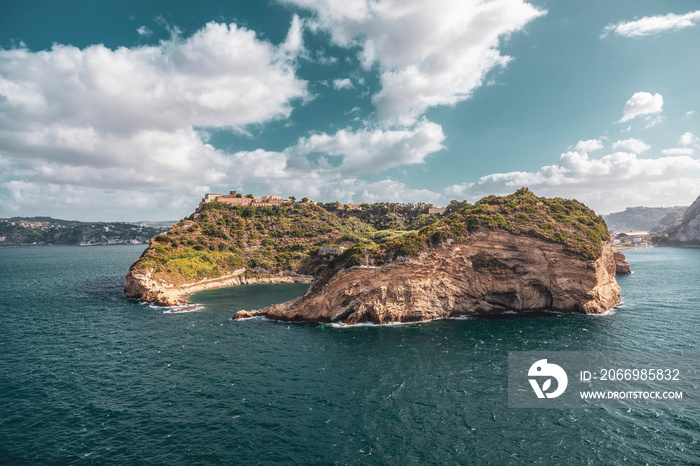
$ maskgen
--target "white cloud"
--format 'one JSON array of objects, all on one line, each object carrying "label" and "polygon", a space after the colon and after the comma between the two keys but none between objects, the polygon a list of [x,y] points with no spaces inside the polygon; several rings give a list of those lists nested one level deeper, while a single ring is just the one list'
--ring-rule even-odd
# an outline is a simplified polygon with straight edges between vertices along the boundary
[{"label": "white cloud", "polygon": [[485,75],[495,68],[505,66],[511,58],[501,54],[498,48],[502,39],[524,28],[528,22],[547,13],[521,0],[503,0],[488,2],[476,0],[438,0],[427,2],[422,0],[286,0],[291,3],[310,9],[317,14],[317,28],[327,29],[336,44],[346,47],[361,46],[360,59],[364,67],[368,69],[377,64],[380,72],[382,88],[373,98],[380,117],[385,123],[406,125],[414,123],[430,106],[452,105],[470,97],[473,91],[484,83]]},{"label": "white cloud", "polygon": [[692,156],[694,153],[694,149],[688,147],[685,147],[681,148],[670,148],[662,150],[662,153],[666,155],[681,155]]},{"label": "white cloud", "polygon": [[[261,150],[237,152],[229,157],[231,169],[221,183],[222,187],[254,185],[266,193],[285,195],[306,196],[312,199],[337,200],[344,202],[373,202],[386,201],[409,202],[436,202],[443,199],[441,194],[422,189],[413,189],[400,182],[390,179],[374,182],[359,179],[356,175],[364,173],[377,173],[387,168],[423,161],[426,156],[442,148],[441,143],[444,137],[440,125],[423,121],[410,130],[374,130],[366,129],[358,131],[341,130],[333,134],[319,134],[300,139],[298,143],[280,152],[274,152]],[[329,158],[339,157],[343,160],[332,162]],[[320,154],[319,158],[309,157]]]},{"label": "white cloud", "polygon": [[661,115],[658,115],[653,117],[651,116],[646,116],[644,120],[646,123],[644,127],[646,129],[648,129],[657,125],[661,123],[665,120],[665,116]]},{"label": "white cloud", "polygon": [[599,139],[591,139],[589,140],[582,140],[578,142],[574,148],[577,151],[583,153],[588,153],[605,148],[603,144]]},{"label": "white cloud", "polygon": [[658,113],[662,111],[663,103],[663,98],[659,93],[653,94],[646,92],[637,92],[627,101],[623,110],[623,116],[619,122],[622,123],[629,121],[640,116],[644,116]]},{"label": "white cloud", "polygon": [[[86,190],[91,188],[137,190],[163,189],[175,186],[187,192],[194,186],[199,190],[222,181],[231,163],[230,158],[207,143],[208,136],[195,127],[224,127],[244,131],[246,126],[289,117],[294,99],[308,98],[306,83],[295,76],[294,57],[304,48],[301,39],[301,21],[295,16],[286,41],[278,47],[257,38],[254,32],[233,25],[210,23],[189,38],[175,36],[155,46],[110,49],[98,44],[83,49],[57,44],[47,51],[33,52],[25,48],[0,50],[0,156],[29,184],[72,185]],[[19,181],[5,171],[0,179],[8,189]]]},{"label": "white cloud", "polygon": [[344,179],[326,189],[328,190],[328,199],[344,199],[344,202],[365,202],[369,203],[384,202],[419,203],[419,202],[432,203],[437,205],[444,204],[445,200],[441,194],[425,189],[416,189],[410,188],[403,183],[390,179],[386,179],[375,182],[370,182],[354,179]]},{"label": "white cloud", "polygon": [[349,78],[346,78],[342,79],[337,79],[333,80],[333,87],[337,90],[350,89],[354,88],[354,86],[352,82]]},{"label": "white cloud", "polygon": [[650,146],[644,142],[638,139],[632,138],[629,139],[616,141],[612,146],[613,150],[619,150],[628,151],[636,154],[640,154],[649,150]]},{"label": "white cloud", "polygon": [[[149,192],[118,189],[114,190],[91,187],[52,184],[43,182],[14,180],[0,183],[0,199],[9,205],[0,208],[1,216],[49,216],[66,219],[78,219],[86,221],[112,221],[116,219],[124,221],[157,220],[176,220],[190,214],[193,209],[193,203],[207,190],[206,186],[192,186],[198,191],[194,195],[189,189],[176,191],[164,190],[157,190]],[[128,206],[128,210],[125,214],[124,206]]]},{"label": "white cloud", "polygon": [[668,31],[673,31],[687,28],[695,26],[700,20],[700,10],[681,15],[677,15],[672,13],[662,16],[651,16],[628,22],[621,22],[617,24],[606,26],[601,37],[605,37],[608,33],[613,32],[618,35],[628,37],[640,37],[653,35]]},{"label": "white cloud", "polygon": [[[343,201],[384,199],[425,201],[441,195],[411,188],[395,181],[368,182],[356,178],[356,174],[376,174],[393,167],[423,162],[430,154],[442,150],[445,137],[441,126],[423,119],[399,129],[370,128],[313,134],[282,151],[252,150],[228,154],[208,144],[207,127],[223,127],[245,131],[246,126],[289,116],[292,100],[308,98],[306,83],[295,76],[294,57],[304,51],[302,36],[304,22],[295,16],[285,41],[277,47],[256,37],[254,33],[240,27],[211,23],[188,39],[175,36],[157,45],[111,50],[99,44],[83,49],[60,45],[40,53],[24,49],[0,50],[0,165],[3,174],[0,178],[0,213],[9,213],[14,205],[27,213],[46,214],[40,207],[52,205],[51,214],[74,218],[84,209],[101,209],[103,217],[127,205],[136,218],[150,215],[136,212],[157,210],[161,218],[176,218],[189,212],[201,194],[215,187],[256,187],[272,194],[344,197]],[[333,83],[340,88],[353,83],[348,79]],[[111,201],[99,200],[106,192]]]},{"label": "white cloud", "polygon": [[303,22],[298,15],[294,15],[293,17],[291,26],[289,30],[285,41],[280,48],[286,52],[286,53],[294,55],[298,54],[304,50],[303,39],[303,30],[304,26]]},{"label": "white cloud", "polygon": [[145,26],[141,26],[137,29],[137,33],[141,36],[147,37],[151,35],[152,35],[152,31],[147,27]]},{"label": "white cloud", "polygon": [[697,144],[700,140],[691,132],[685,132],[679,139],[678,144],[684,146],[689,146],[695,144]]},{"label": "white cloud", "polygon": [[563,153],[558,164],[543,167],[535,172],[516,172],[498,173],[482,177],[476,182],[453,185],[445,190],[446,197],[477,199],[487,194],[511,192],[522,186],[527,186],[540,195],[577,198],[601,213],[621,210],[630,205],[644,205],[653,206],[678,204],[681,186],[689,191],[682,191],[686,202],[690,202],[700,194],[700,162],[686,155],[679,155],[640,159],[633,153],[617,152],[595,159],[578,152]]},{"label": "white cloud", "polygon": [[291,111],[290,100],[306,96],[306,83],[295,76],[294,69],[282,50],[256,38],[253,32],[231,25],[211,23],[185,40],[176,37],[157,46],[109,49],[99,44],[81,50],[73,46],[55,45],[49,50],[35,53],[24,49],[0,50],[0,71],[6,83],[0,89],[7,100],[0,108],[5,115],[47,125],[59,120],[66,126],[93,126],[100,132],[130,133],[145,128],[166,130],[193,126],[241,127],[288,116]]},{"label": "white cloud", "polygon": [[[423,162],[427,156],[443,148],[444,135],[440,125],[422,120],[411,128],[398,130],[366,129],[355,131],[344,129],[332,134],[314,134],[279,152],[260,149],[226,154],[203,142],[200,134],[191,129],[173,133],[150,131],[141,132],[128,139],[118,137],[98,139],[100,158],[95,157],[90,146],[94,134],[90,131],[56,131],[30,135],[40,147],[52,146],[57,152],[52,160],[34,154],[18,163],[0,157],[0,167],[7,177],[0,187],[0,215],[13,215],[12,206],[21,206],[25,214],[47,214],[41,207],[51,205],[51,214],[76,219],[76,209],[101,209],[102,219],[109,219],[108,214],[117,210],[116,205],[102,206],[113,202],[128,206],[130,220],[149,217],[156,211],[161,218],[176,218],[189,214],[202,194],[214,188],[231,189],[254,186],[264,193],[357,202],[387,200],[407,202],[431,202],[441,198],[440,194],[408,187],[399,182],[388,179],[378,182],[370,182],[356,178],[359,174],[378,173],[392,167]],[[173,195],[179,202],[169,201],[173,185],[178,186]],[[149,197],[153,193],[152,205],[138,201]],[[79,147],[87,147],[84,153],[77,151]],[[52,202],[45,203],[50,191]],[[114,199],[108,202],[97,197]]]},{"label": "white cloud", "polygon": [[315,153],[320,153],[330,156],[342,156],[343,160],[339,168],[345,173],[353,174],[364,173],[378,173],[386,169],[402,165],[420,163],[430,154],[443,149],[442,143],[444,136],[441,126],[428,121],[421,121],[410,129],[395,130],[367,129],[355,132],[342,129],[333,135],[329,135],[324,133],[302,138],[297,145],[287,150],[293,155],[305,155]]}]

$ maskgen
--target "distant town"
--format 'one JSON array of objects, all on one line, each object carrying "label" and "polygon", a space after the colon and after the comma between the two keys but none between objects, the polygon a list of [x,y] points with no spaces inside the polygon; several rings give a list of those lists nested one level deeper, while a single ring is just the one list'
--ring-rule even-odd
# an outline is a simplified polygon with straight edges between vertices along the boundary
[{"label": "distant town", "polygon": [[615,248],[648,247],[653,246],[652,239],[655,235],[647,231],[627,232],[629,233],[621,232],[617,233],[611,230],[611,245]]},{"label": "distant town", "polygon": [[148,222],[126,223],[84,222],[55,219],[48,217],[14,217],[0,220],[0,246],[53,245],[80,245],[84,246],[105,245],[148,244],[151,237],[168,230],[176,222]]}]

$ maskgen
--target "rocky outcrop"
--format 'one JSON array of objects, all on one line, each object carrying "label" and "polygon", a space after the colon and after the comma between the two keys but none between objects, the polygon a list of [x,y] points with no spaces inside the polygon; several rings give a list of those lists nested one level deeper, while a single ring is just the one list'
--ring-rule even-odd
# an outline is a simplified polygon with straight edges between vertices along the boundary
[{"label": "rocky outcrop", "polygon": [[700,246],[700,197],[698,197],[690,207],[685,212],[680,225],[676,228],[664,239],[663,244],[669,245],[686,246]]},{"label": "rocky outcrop", "polygon": [[512,311],[550,310],[593,314],[607,311],[620,301],[620,289],[615,280],[616,261],[609,243],[602,244],[602,253],[595,261],[573,252],[565,245],[499,230],[480,230],[459,241],[449,240],[411,257],[402,257],[379,267],[358,266],[342,270],[330,278],[316,280],[304,297],[257,311],[247,311],[237,314],[234,319],[259,315],[285,321],[362,323],[414,322],[476,314],[485,314]]},{"label": "rocky outcrop", "polygon": [[614,252],[614,257],[616,265],[616,275],[631,274],[631,266],[627,260],[626,262],[626,258],[624,254],[618,251]]},{"label": "rocky outcrop", "polygon": [[163,306],[176,306],[188,304],[188,297],[197,292],[210,289],[221,288],[245,284],[274,283],[311,283],[313,277],[304,275],[293,274],[287,275],[273,275],[253,277],[245,277],[245,269],[240,269],[232,274],[213,279],[207,279],[192,283],[180,285],[175,285],[168,283],[164,280],[154,278],[150,272],[144,272],[133,268],[126,276],[125,292],[128,297]]}]

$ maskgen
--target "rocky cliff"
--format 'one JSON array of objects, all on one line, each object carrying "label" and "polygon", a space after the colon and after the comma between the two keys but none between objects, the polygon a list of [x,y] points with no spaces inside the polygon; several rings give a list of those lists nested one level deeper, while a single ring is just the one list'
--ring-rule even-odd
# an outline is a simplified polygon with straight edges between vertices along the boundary
[{"label": "rocky cliff", "polygon": [[688,246],[700,246],[700,197],[698,197],[690,207],[685,211],[681,224],[669,233],[668,237],[664,239],[663,244],[669,245]]},{"label": "rocky cliff", "polygon": [[189,304],[187,297],[197,292],[209,289],[229,287],[244,284],[271,283],[309,283],[313,280],[311,276],[293,274],[250,277],[246,276],[245,269],[240,269],[231,274],[211,279],[205,279],[190,283],[180,284],[174,284],[156,276],[151,272],[144,272],[132,269],[126,277],[125,293],[132,298],[162,306],[177,306]]},{"label": "rocky cliff", "polygon": [[287,321],[361,323],[413,322],[475,314],[497,313],[507,311],[552,310],[566,312],[599,313],[607,311],[620,301],[620,289],[615,280],[616,262],[609,244],[603,245],[600,258],[589,259],[573,252],[564,245],[502,231],[481,230],[460,241],[447,241],[414,257],[406,257],[378,267],[359,266],[341,271],[326,282],[316,281],[304,297],[257,311],[241,311],[233,318],[243,318],[261,315],[273,319]]},{"label": "rocky cliff", "polygon": [[625,255],[622,253],[617,251],[613,253],[616,265],[616,275],[624,275],[632,273],[630,263],[626,259]]}]

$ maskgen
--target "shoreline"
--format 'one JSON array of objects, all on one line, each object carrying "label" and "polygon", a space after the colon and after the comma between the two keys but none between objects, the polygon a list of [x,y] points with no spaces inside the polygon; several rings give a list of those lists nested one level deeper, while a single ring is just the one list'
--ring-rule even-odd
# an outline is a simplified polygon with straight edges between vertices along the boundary
[{"label": "shoreline", "polygon": [[243,271],[213,279],[205,279],[197,282],[180,285],[167,284],[163,281],[157,282],[151,278],[151,273],[143,274],[130,271],[126,277],[125,291],[128,297],[136,299],[143,302],[165,307],[172,307],[195,304],[188,300],[193,294],[204,291],[250,284],[302,283],[310,284],[314,277],[309,275],[284,275],[278,276],[272,275],[257,277],[245,277]]},{"label": "shoreline", "polygon": [[637,249],[662,248],[675,248],[692,249],[696,249],[700,248],[700,245],[694,245],[690,244],[686,245],[680,244],[652,244],[650,245],[635,246],[613,247],[613,251],[617,251]]},{"label": "shoreline", "polygon": [[643,249],[660,247],[662,246],[656,245],[644,244],[646,245],[634,246],[624,246],[620,247],[612,246],[613,251],[618,251],[636,249]]}]

